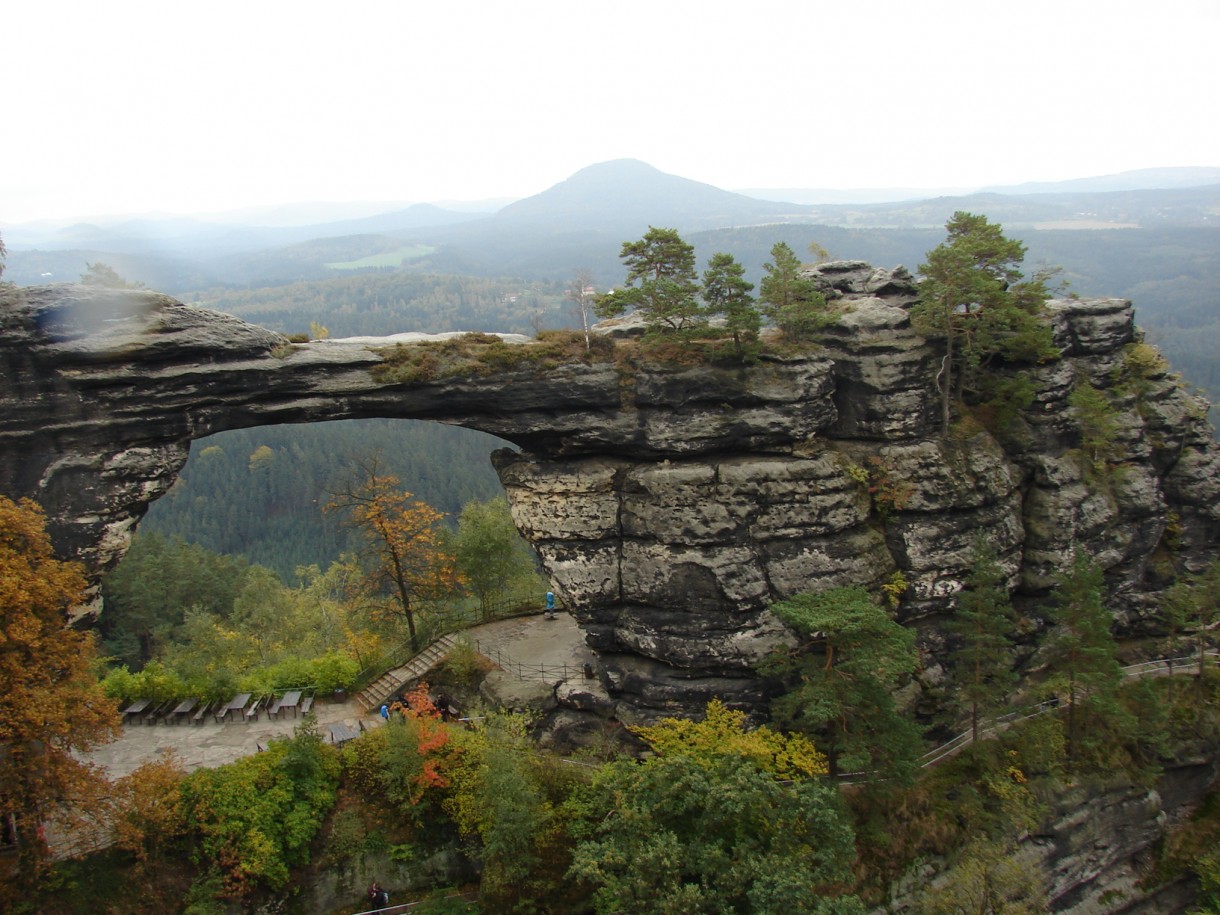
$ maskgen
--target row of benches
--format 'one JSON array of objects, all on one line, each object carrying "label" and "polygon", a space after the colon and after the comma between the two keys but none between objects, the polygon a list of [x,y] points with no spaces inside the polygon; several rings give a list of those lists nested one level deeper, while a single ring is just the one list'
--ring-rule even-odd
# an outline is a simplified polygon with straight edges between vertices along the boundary
[{"label": "row of benches", "polygon": [[289,691],[281,696],[242,693],[230,699],[204,703],[195,698],[169,700],[158,705],[148,700],[136,700],[121,711],[123,721],[154,725],[158,723],[177,724],[190,720],[197,725],[203,724],[209,716],[219,723],[240,717],[245,722],[256,720],[260,713],[264,713],[270,718],[277,718],[281,712],[292,710],[294,715],[309,713],[315,698],[312,693],[305,694],[301,691]]}]

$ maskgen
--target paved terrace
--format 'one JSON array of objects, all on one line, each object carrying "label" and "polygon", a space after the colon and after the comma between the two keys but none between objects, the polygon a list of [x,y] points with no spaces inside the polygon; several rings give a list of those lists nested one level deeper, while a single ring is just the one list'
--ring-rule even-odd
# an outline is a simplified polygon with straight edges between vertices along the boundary
[{"label": "paved terrace", "polygon": [[[172,748],[188,771],[223,765],[255,752],[275,737],[289,737],[302,718],[281,714],[279,719],[269,719],[264,712],[255,721],[243,722],[240,717],[217,724],[210,715],[199,726],[189,721],[177,725],[132,723],[123,725],[122,737],[81,758],[102,766],[113,779],[128,775],[142,763],[155,758],[160,751]],[[593,659],[573,618],[562,612],[557,620],[547,620],[541,615],[506,620],[469,629],[469,634],[485,652],[500,652],[519,664],[561,669],[565,665],[574,670]],[[356,732],[382,724],[376,711],[364,713],[354,698],[338,703],[320,698],[312,705],[322,737],[329,740],[329,725],[344,724]],[[493,672],[494,677],[512,680],[512,673]]]}]

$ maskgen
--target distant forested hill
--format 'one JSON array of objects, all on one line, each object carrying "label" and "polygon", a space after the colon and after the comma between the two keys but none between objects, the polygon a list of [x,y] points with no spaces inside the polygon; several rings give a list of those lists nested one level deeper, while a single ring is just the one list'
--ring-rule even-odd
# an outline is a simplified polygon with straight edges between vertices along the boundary
[{"label": "distant forested hill", "polygon": [[493,332],[532,333],[532,326],[560,327],[564,307],[562,285],[521,279],[422,274],[403,272],[360,272],[328,279],[246,290],[214,289],[201,293],[195,303],[284,333],[307,332],[312,321],[327,327],[331,337],[389,334],[412,331],[432,333],[475,330]]},{"label": "distant forested hill", "polygon": [[399,477],[403,488],[452,517],[453,522],[465,503],[473,499],[484,501],[503,492],[487,457],[506,442],[484,433],[433,423],[398,420],[356,420],[306,425],[265,427],[228,432],[195,442],[181,478],[164,498],[154,503],[139,530],[180,537],[217,553],[239,555],[276,570],[289,583],[296,567],[315,563],[324,568],[347,547],[346,533],[321,512],[332,491],[357,462],[379,453],[382,469]]},{"label": "distant forested hill", "polygon": [[[1190,384],[1203,388],[1213,404],[1220,404],[1220,227],[1208,229],[1174,228],[1090,232],[1048,231],[1027,233],[1030,256],[1063,265],[1071,290],[1083,295],[1105,295],[1129,298],[1134,302],[1136,323],[1146,330],[1148,341],[1156,345]],[[1220,416],[1213,408],[1213,421]]]}]

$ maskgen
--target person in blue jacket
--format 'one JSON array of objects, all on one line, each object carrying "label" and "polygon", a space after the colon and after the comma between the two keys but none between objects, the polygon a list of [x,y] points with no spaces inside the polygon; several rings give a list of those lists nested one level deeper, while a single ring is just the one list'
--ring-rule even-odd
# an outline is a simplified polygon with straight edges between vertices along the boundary
[{"label": "person in blue jacket", "polygon": [[545,597],[545,607],[546,609],[545,618],[549,620],[556,619],[555,596],[553,592],[548,590]]}]

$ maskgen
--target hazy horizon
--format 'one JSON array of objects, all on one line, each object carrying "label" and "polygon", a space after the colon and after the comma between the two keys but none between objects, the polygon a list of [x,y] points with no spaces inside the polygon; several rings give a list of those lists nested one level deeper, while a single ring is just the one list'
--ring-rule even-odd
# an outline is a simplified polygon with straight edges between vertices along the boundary
[{"label": "hazy horizon", "polygon": [[1220,90],[1212,45],[1220,29],[1220,5],[1211,0],[1165,0],[1152,10],[1134,0],[1030,0],[1019,9],[960,0],[867,0],[854,4],[624,0],[611,6],[536,0],[530,4],[416,5],[377,0],[359,5],[214,2],[206,7],[45,0],[8,11],[0,79],[9,89],[0,116],[7,138],[0,155],[0,222],[89,218],[100,214],[217,213],[304,201],[449,201],[529,198],[592,163],[628,158],[719,188],[977,188],[1208,163],[1220,148],[1220,124],[1198,103]]},{"label": "hazy horizon", "polygon": [[[20,222],[0,219],[0,226],[52,228],[84,224],[104,225],[143,220],[179,220],[261,227],[290,227],[374,216],[418,206],[433,206],[450,211],[474,214],[492,213],[522,198],[494,197],[482,199],[406,200],[363,201],[355,200],[305,200],[241,207],[228,210],[182,212],[160,211],[98,213],[82,213],[55,219],[34,219]],[[969,195],[982,192],[1041,193],[1044,182],[1022,182],[1003,188],[984,186],[958,187],[872,187],[868,188],[796,187],[780,188],[754,187],[722,189],[759,199],[809,205],[826,205],[896,203],[945,196]],[[1101,175],[1074,176],[1052,184],[1099,183],[1144,174],[1198,171],[1208,173],[1208,183],[1220,182],[1220,166],[1170,166]],[[558,177],[539,194],[572,176]],[[1190,186],[1179,181],[1160,186]]]}]

